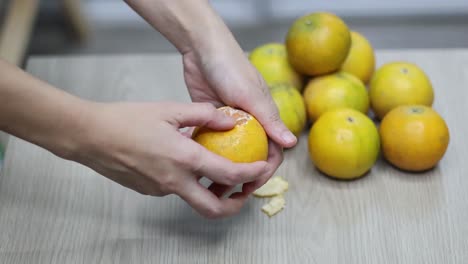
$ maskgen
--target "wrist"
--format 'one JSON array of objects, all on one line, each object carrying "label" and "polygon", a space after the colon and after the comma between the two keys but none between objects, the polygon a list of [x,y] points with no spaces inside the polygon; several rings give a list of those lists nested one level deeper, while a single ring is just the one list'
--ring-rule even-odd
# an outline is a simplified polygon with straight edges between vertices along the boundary
[{"label": "wrist", "polygon": [[16,67],[0,60],[0,71],[3,74],[0,80],[0,130],[4,131],[10,134],[44,148],[61,157],[67,158],[70,157],[77,147],[79,135],[83,133],[85,127],[84,123],[85,117],[90,115],[84,113],[88,112],[87,107],[90,103],[77,97],[55,88],[49,84],[30,75]]},{"label": "wrist", "polygon": [[86,142],[90,137],[90,125],[93,115],[96,103],[78,98],[74,97],[71,97],[64,101],[64,105],[66,105],[56,118],[56,123],[46,134],[39,138],[37,143],[50,151],[59,157],[70,160],[77,160]]},{"label": "wrist", "polygon": [[197,53],[201,53],[214,52],[219,49],[221,50],[225,50],[224,46],[227,43],[233,42],[234,38],[222,19],[211,7],[208,3],[203,7],[203,11],[199,11],[201,15],[197,19],[197,23],[193,23],[193,21],[187,21],[184,25],[188,38],[188,50]]},{"label": "wrist", "polygon": [[167,38],[178,50],[182,54],[192,51],[202,53],[220,48],[219,43],[233,38],[223,21],[212,8],[207,0],[126,0],[127,4],[131,7],[154,28]]}]

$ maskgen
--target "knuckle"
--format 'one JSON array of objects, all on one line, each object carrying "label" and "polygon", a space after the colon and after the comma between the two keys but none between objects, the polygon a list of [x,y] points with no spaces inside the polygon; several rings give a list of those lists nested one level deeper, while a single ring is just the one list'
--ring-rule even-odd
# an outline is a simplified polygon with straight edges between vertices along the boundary
[{"label": "knuckle", "polygon": [[165,175],[160,176],[158,180],[159,189],[157,192],[158,196],[161,196],[162,194],[166,195],[175,191],[177,186],[177,181],[175,177],[173,175],[169,174],[165,174]]},{"label": "knuckle", "polygon": [[227,174],[223,177],[224,181],[223,184],[230,185],[234,185],[238,184],[238,182],[240,178],[240,174],[236,173],[232,174]]},{"label": "knuckle", "polygon": [[196,151],[189,151],[191,152],[187,152],[183,155],[178,163],[186,169],[189,169],[195,172],[199,172],[202,169],[203,165],[201,161],[202,158],[200,154]]},{"label": "knuckle", "polygon": [[262,88],[267,86],[266,83],[265,79],[264,78],[258,70],[254,67],[255,72],[254,79],[254,84],[257,86],[262,87]]},{"label": "knuckle", "polygon": [[257,168],[251,165],[245,165],[245,166],[237,170],[232,177],[238,183],[243,180],[248,178],[253,175],[257,174]]},{"label": "knuckle", "polygon": [[253,84],[259,91],[261,96],[267,96],[270,94],[270,90],[264,78],[261,74],[260,72],[256,71],[256,73],[254,77]]},{"label": "knuckle", "polygon": [[270,112],[268,116],[268,120],[270,120],[272,122],[280,122],[281,120],[280,116],[277,110],[276,106],[272,106],[273,111],[270,111]]},{"label": "knuckle", "polygon": [[205,102],[203,103],[198,103],[198,105],[202,112],[204,112],[206,114],[211,114],[215,112],[216,108],[210,103]]},{"label": "knuckle", "polygon": [[223,214],[221,207],[218,205],[213,205],[209,207],[208,207],[205,213],[205,217],[209,218],[210,219],[214,219],[222,217],[222,212]]},{"label": "knuckle", "polygon": [[261,177],[261,179],[262,185],[266,183],[273,175],[275,173],[272,171],[270,171]]}]

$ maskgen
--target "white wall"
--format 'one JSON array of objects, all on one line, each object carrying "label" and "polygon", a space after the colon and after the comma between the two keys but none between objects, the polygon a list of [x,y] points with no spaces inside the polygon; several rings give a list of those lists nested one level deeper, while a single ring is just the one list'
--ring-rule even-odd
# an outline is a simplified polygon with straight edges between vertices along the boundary
[{"label": "white wall", "polygon": [[375,15],[381,16],[408,15],[416,15],[449,14],[463,12],[468,13],[468,0],[335,0],[311,1],[291,0],[287,1],[277,0],[270,0],[274,16],[281,17],[296,16],[306,10],[328,10],[339,14],[348,16]]},{"label": "white wall", "polygon": [[[210,0],[213,6],[225,20],[227,23],[240,25],[260,22],[266,19],[290,19],[308,12],[321,10],[333,12],[345,16],[384,16],[407,15],[431,15],[435,14],[448,15],[456,13],[466,13],[468,16],[468,0],[373,0],[299,0]],[[101,25],[132,24],[136,24],[144,22],[122,1],[112,0],[88,0],[84,2],[86,12],[92,21],[97,22]]]}]

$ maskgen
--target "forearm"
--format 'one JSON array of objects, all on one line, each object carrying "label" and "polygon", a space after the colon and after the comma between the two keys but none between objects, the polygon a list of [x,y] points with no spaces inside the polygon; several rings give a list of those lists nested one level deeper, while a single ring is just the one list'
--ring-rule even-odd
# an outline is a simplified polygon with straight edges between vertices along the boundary
[{"label": "forearm", "polygon": [[81,132],[86,103],[82,100],[76,97],[54,88],[50,85],[33,77],[14,66],[0,60],[0,73],[2,77],[0,80],[0,129],[11,134],[47,149],[61,156],[69,156],[75,147],[74,139],[78,137]]},{"label": "forearm", "polygon": [[213,50],[219,47],[223,47],[226,42],[231,43],[235,43],[234,39],[226,26],[222,20],[211,7],[207,0],[124,0],[131,7],[153,27],[166,37],[181,53],[196,50]]}]

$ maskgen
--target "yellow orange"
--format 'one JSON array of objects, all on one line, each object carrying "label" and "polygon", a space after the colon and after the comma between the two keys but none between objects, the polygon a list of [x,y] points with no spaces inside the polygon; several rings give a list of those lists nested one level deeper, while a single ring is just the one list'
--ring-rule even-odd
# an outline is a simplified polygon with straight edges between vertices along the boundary
[{"label": "yellow orange", "polygon": [[370,81],[369,90],[370,101],[372,109],[378,118],[381,119],[391,110],[396,107],[402,105],[419,104],[428,106],[432,106],[434,98],[434,93],[430,80],[420,67],[415,64],[407,62],[390,62],[380,67],[375,73]]},{"label": "yellow orange", "polygon": [[279,111],[280,116],[283,122],[291,132],[298,136],[303,131],[307,121],[307,115],[304,100],[301,94],[292,85],[288,84],[277,84],[270,87],[270,91],[273,99]]},{"label": "yellow orange", "polygon": [[407,105],[400,106],[390,111],[384,118],[381,123],[379,130],[381,138],[383,155],[389,162],[398,168],[410,171],[421,171],[431,169],[441,160],[445,153],[450,139],[449,130],[443,118],[432,108],[422,105]]},{"label": "yellow orange", "polygon": [[378,131],[375,125],[368,116],[356,110],[348,108],[341,108],[326,113],[319,118],[313,125],[309,133],[308,142],[308,147],[310,158],[316,167],[322,172],[329,176],[340,179],[353,179],[361,177],[372,168],[376,161],[379,153],[380,144]]},{"label": "yellow orange", "polygon": [[351,45],[351,38],[349,29],[343,20],[334,14],[323,12],[318,12],[305,15],[295,20],[288,30],[285,41],[289,60],[294,69],[300,73],[312,76],[324,74],[336,71],[345,60]]},{"label": "yellow orange", "polygon": [[341,67],[341,70],[352,74],[360,79],[363,83],[367,83],[370,79],[374,71],[375,67],[375,56],[373,48],[370,42],[361,34],[352,30],[351,35],[351,47],[347,57]]},{"label": "yellow orange", "polygon": [[311,121],[315,121],[324,113],[331,110],[344,107],[349,107],[364,113],[367,113],[369,106],[369,100],[367,91],[365,86],[357,77],[345,72],[337,72],[335,73],[321,76],[312,79],[306,86],[304,90],[304,95],[308,116]]},{"label": "yellow orange", "polygon": [[278,43],[268,43],[257,47],[249,54],[249,59],[262,76],[269,86],[278,83],[289,83],[298,90],[302,90],[303,84],[302,76],[292,68],[288,61],[287,52],[284,44]]},{"label": "yellow orange", "polygon": [[197,142],[209,150],[234,162],[252,162],[266,160],[268,155],[268,141],[266,133],[260,123],[251,115],[244,111],[225,106],[218,109],[237,120],[235,127],[227,131],[217,131],[203,127],[195,129],[192,138]]}]

